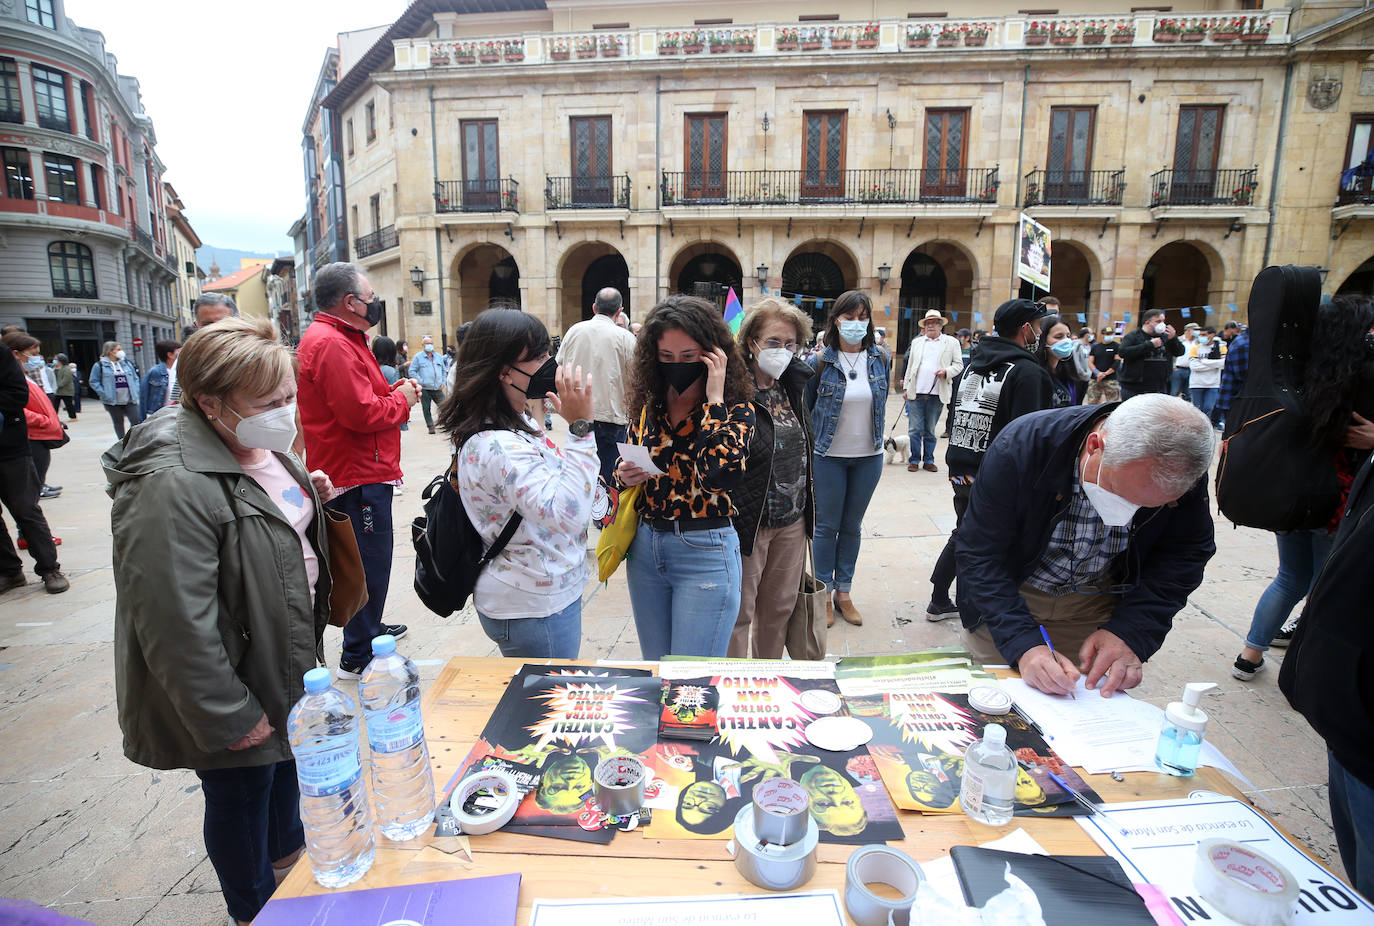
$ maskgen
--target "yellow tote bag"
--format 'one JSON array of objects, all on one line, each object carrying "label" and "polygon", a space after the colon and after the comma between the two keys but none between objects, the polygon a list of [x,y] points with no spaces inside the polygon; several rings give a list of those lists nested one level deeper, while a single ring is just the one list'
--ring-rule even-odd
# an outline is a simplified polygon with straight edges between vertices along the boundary
[{"label": "yellow tote bag", "polygon": [[[599,537],[596,550],[599,580],[605,582],[612,576],[628,552],[637,532],[640,518],[639,508],[643,487],[642,483],[619,492],[612,521],[604,526]],[[642,439],[647,407],[642,411],[639,432]]]}]

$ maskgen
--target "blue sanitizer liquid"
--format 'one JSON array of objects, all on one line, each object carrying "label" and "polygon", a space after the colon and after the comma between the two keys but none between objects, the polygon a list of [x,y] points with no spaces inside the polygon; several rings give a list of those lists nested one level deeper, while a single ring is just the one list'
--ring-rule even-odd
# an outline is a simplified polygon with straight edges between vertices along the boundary
[{"label": "blue sanitizer liquid", "polygon": [[1195,732],[1176,726],[1169,726],[1162,729],[1157,745],[1155,760],[1160,770],[1177,777],[1191,777],[1196,771],[1203,737]]}]

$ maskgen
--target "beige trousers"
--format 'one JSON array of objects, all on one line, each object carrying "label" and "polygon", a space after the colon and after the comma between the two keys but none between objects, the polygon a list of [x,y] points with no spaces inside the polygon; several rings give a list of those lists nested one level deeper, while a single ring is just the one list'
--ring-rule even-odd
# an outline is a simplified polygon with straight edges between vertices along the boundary
[{"label": "beige trousers", "polygon": [[[1056,650],[1077,664],[1079,660],[1079,651],[1087,638],[1110,619],[1118,600],[1118,596],[1106,593],[1096,594],[1071,594],[1057,598],[1024,583],[1019,590],[1036,622],[1045,627]],[[961,630],[962,643],[980,661],[986,664],[1003,664],[1008,661],[996,649],[986,623],[982,623],[973,631]]]},{"label": "beige trousers", "polygon": [[[742,558],[740,611],[728,647],[729,657],[777,659],[782,657],[786,638],[788,622],[798,598],[807,542],[804,517],[782,528],[760,528],[755,536],[752,553]],[[752,655],[750,645],[751,627],[753,639]]]}]

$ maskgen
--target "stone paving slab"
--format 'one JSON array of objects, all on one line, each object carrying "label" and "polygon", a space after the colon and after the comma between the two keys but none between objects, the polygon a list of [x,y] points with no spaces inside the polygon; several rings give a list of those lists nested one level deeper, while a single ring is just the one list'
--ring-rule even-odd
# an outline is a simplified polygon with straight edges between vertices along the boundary
[{"label": "stone paving slab", "polygon": [[[65,540],[58,553],[74,584],[67,594],[49,597],[36,582],[0,597],[0,775],[0,818],[6,821],[0,845],[0,893],[52,905],[61,912],[105,926],[223,925],[226,914],[199,835],[203,806],[196,777],[188,771],[154,772],[124,760],[115,712],[111,645],[114,593],[110,565],[109,505],[97,457],[114,440],[108,421],[89,408],[71,428],[73,442],[55,453],[49,481],[65,486],[63,495],[44,506],[55,533]],[[1274,665],[1248,684],[1230,678],[1229,667],[1243,640],[1255,601],[1277,568],[1273,538],[1265,532],[1234,528],[1218,517],[1218,553],[1134,695],[1160,705],[1177,698],[1185,681],[1216,680],[1221,689],[1207,700],[1211,738],[1252,781],[1254,801],[1340,871],[1326,803],[1325,747],[1275,688],[1282,650],[1270,651]],[[862,628],[837,622],[828,641],[831,656],[904,652],[958,643],[958,621],[925,622],[929,572],[954,520],[945,474],[907,473],[904,465],[886,465],[866,520],[853,595],[865,618]],[[407,488],[395,501],[396,557],[385,619],[412,627],[401,648],[418,663],[425,685],[451,656],[497,656],[470,609],[443,619],[423,609],[409,583],[414,560],[404,525],[421,510],[420,489],[446,465],[449,451],[443,437],[426,433],[421,423],[402,435]],[[582,659],[635,659],[640,656],[623,572],[584,593]],[[341,631],[330,628],[324,644],[331,665],[337,663]],[[560,421],[554,435],[561,441],[567,432]],[[435,749],[462,748],[436,742]]]}]

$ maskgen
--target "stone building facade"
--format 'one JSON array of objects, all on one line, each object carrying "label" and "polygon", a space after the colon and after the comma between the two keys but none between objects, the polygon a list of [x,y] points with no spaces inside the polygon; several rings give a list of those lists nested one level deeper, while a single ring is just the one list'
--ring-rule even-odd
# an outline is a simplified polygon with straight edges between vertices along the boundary
[{"label": "stone building facade", "polygon": [[633,318],[669,292],[739,293],[746,304],[765,290],[795,300],[818,318],[844,289],[869,291],[880,323],[905,344],[913,314],[939,307],[960,326],[989,328],[994,307],[1024,288],[1014,272],[1018,217],[1024,211],[1053,232],[1052,289],[1069,315],[1095,327],[1117,320],[1133,323],[1142,307],[1165,307],[1176,321],[1242,319],[1251,279],[1267,263],[1303,263],[1324,267],[1328,292],[1372,289],[1374,207],[1367,174],[1342,180],[1342,171],[1364,159],[1374,115],[1374,14],[1351,2],[1247,11],[1236,3],[1207,3],[1195,12],[1082,12],[1033,17],[990,2],[977,20],[891,9],[869,22],[842,22],[821,2],[746,7],[562,4],[552,11],[536,0],[482,6],[419,0],[344,74],[322,103],[341,125],[351,250],[386,303],[386,333],[410,340],[452,331],[491,304],[519,304],[559,332],[585,316],[595,289],[610,284],[623,290]]}]

